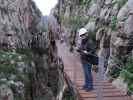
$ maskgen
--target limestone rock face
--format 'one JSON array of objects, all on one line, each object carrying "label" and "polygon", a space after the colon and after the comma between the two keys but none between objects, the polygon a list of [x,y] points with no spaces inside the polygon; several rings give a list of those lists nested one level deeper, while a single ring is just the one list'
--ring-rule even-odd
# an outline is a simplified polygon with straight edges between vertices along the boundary
[{"label": "limestone rock face", "polygon": [[120,20],[124,20],[129,12],[128,5],[126,3],[120,10],[117,16],[117,19]]},{"label": "limestone rock face", "polygon": [[[0,0],[0,56],[0,100],[13,100],[17,99],[22,100],[36,100],[34,99],[42,100],[40,99],[49,100],[56,100],[56,98],[62,89],[64,84],[60,84],[64,82],[63,74],[62,70],[60,68],[60,64],[58,63],[58,59],[56,47],[55,43],[54,38],[52,38],[54,34],[54,32],[43,32],[42,27],[44,26],[40,26],[42,15],[40,11],[32,0]],[[4,86],[4,88],[5,92],[1,90],[2,88],[3,90],[3,84],[7,86]]]},{"label": "limestone rock face", "polygon": [[98,13],[100,6],[99,8],[99,4],[98,6],[95,2],[94,4],[91,4],[93,5],[89,8],[88,13],[89,16],[97,16],[99,12]]},{"label": "limestone rock face", "polygon": [[86,24],[85,28],[89,33],[91,32],[94,32],[96,28],[95,22],[91,21],[93,22],[89,21],[91,22],[87,23],[87,26]]},{"label": "limestone rock face", "polygon": [[[0,24],[1,24],[0,27],[1,27],[0,30],[1,35],[0,40],[0,44],[2,48],[7,47],[11,48],[22,47],[28,47],[28,43],[29,43],[32,37],[32,35],[29,30],[32,26],[31,26],[33,23],[33,21],[36,28],[36,25],[40,19],[41,15],[40,11],[36,8],[34,3],[30,0],[24,0],[18,1],[20,0],[5,1],[1,0],[0,3],[0,10],[1,12],[0,17],[1,15]],[[33,13],[34,12],[36,13]],[[21,35],[22,34],[24,35]]]},{"label": "limestone rock face", "polygon": [[117,77],[119,78],[113,81],[113,85],[116,86],[120,89],[126,93],[127,89],[127,84],[125,84],[123,79],[121,77]]}]

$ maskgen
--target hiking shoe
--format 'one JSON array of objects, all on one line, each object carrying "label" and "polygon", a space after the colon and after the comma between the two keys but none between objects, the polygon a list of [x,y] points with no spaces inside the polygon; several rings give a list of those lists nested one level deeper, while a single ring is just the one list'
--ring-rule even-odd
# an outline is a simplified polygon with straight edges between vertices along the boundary
[{"label": "hiking shoe", "polygon": [[86,88],[86,90],[85,88],[86,92],[92,91],[94,88]]},{"label": "hiking shoe", "polygon": [[82,90],[86,90],[87,88],[86,84],[85,86],[84,84],[82,87]]}]

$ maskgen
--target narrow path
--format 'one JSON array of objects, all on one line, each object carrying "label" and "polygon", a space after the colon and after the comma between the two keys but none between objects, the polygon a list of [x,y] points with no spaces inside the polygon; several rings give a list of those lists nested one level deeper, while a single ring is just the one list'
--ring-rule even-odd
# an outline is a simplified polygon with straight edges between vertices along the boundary
[{"label": "narrow path", "polygon": [[101,88],[101,92],[102,96],[102,100],[132,100],[132,99],[123,92],[122,92],[114,87],[113,88],[112,84],[106,81],[97,81],[97,76],[95,72],[93,72],[94,88],[94,90],[89,92],[85,92],[87,91],[81,89],[84,82],[83,72],[81,62],[80,64],[80,59],[79,55],[74,53],[70,53],[69,50],[65,44],[61,44],[58,42],[57,41],[58,52],[59,56],[63,59],[65,69],[64,67],[65,72],[68,74],[68,75],[72,81],[76,86],[78,90],[78,91],[83,99],[84,100],[101,100],[99,97],[98,99],[98,89]]}]

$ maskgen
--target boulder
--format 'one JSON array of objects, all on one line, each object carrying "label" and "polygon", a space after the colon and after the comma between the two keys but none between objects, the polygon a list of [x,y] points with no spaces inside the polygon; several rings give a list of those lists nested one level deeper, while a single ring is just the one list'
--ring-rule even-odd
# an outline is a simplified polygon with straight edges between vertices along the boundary
[{"label": "boulder", "polygon": [[127,83],[125,83],[123,78],[119,77],[112,82],[113,86],[117,87],[117,88],[126,93],[128,89],[127,88]]},{"label": "boulder", "polygon": [[124,21],[128,16],[129,12],[129,8],[127,4],[127,2],[120,10],[117,16],[118,21]]},{"label": "boulder", "polygon": [[94,16],[94,17],[98,16],[99,11],[100,9],[98,5],[94,3],[89,9],[88,12],[89,17],[90,16]]},{"label": "boulder", "polygon": [[129,38],[130,34],[133,34],[133,13],[131,16],[130,14],[125,23],[124,29],[124,32],[127,33],[127,34]]},{"label": "boulder", "polygon": [[90,20],[84,28],[90,33],[90,32],[94,32],[96,28],[95,21],[91,21],[90,23]]},{"label": "boulder", "polygon": [[105,0],[105,4],[108,5],[112,3],[112,0]]},{"label": "boulder", "polygon": [[1,85],[0,88],[0,100],[14,100],[13,93],[11,89],[7,86],[5,85]]},{"label": "boulder", "polygon": [[133,0],[128,0],[127,4],[129,9],[129,10],[133,10]]}]

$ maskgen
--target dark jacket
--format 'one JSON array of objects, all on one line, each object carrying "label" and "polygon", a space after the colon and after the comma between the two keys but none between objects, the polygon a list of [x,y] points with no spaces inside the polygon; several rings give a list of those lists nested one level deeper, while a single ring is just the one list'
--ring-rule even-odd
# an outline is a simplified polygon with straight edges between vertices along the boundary
[{"label": "dark jacket", "polygon": [[[86,38],[82,40],[80,48],[79,47],[80,51],[81,59],[82,63],[88,63],[97,65],[98,61],[97,62],[98,59],[95,54],[95,46],[92,41],[92,40],[87,37]],[[90,54],[86,54],[82,52],[85,50]]]}]

